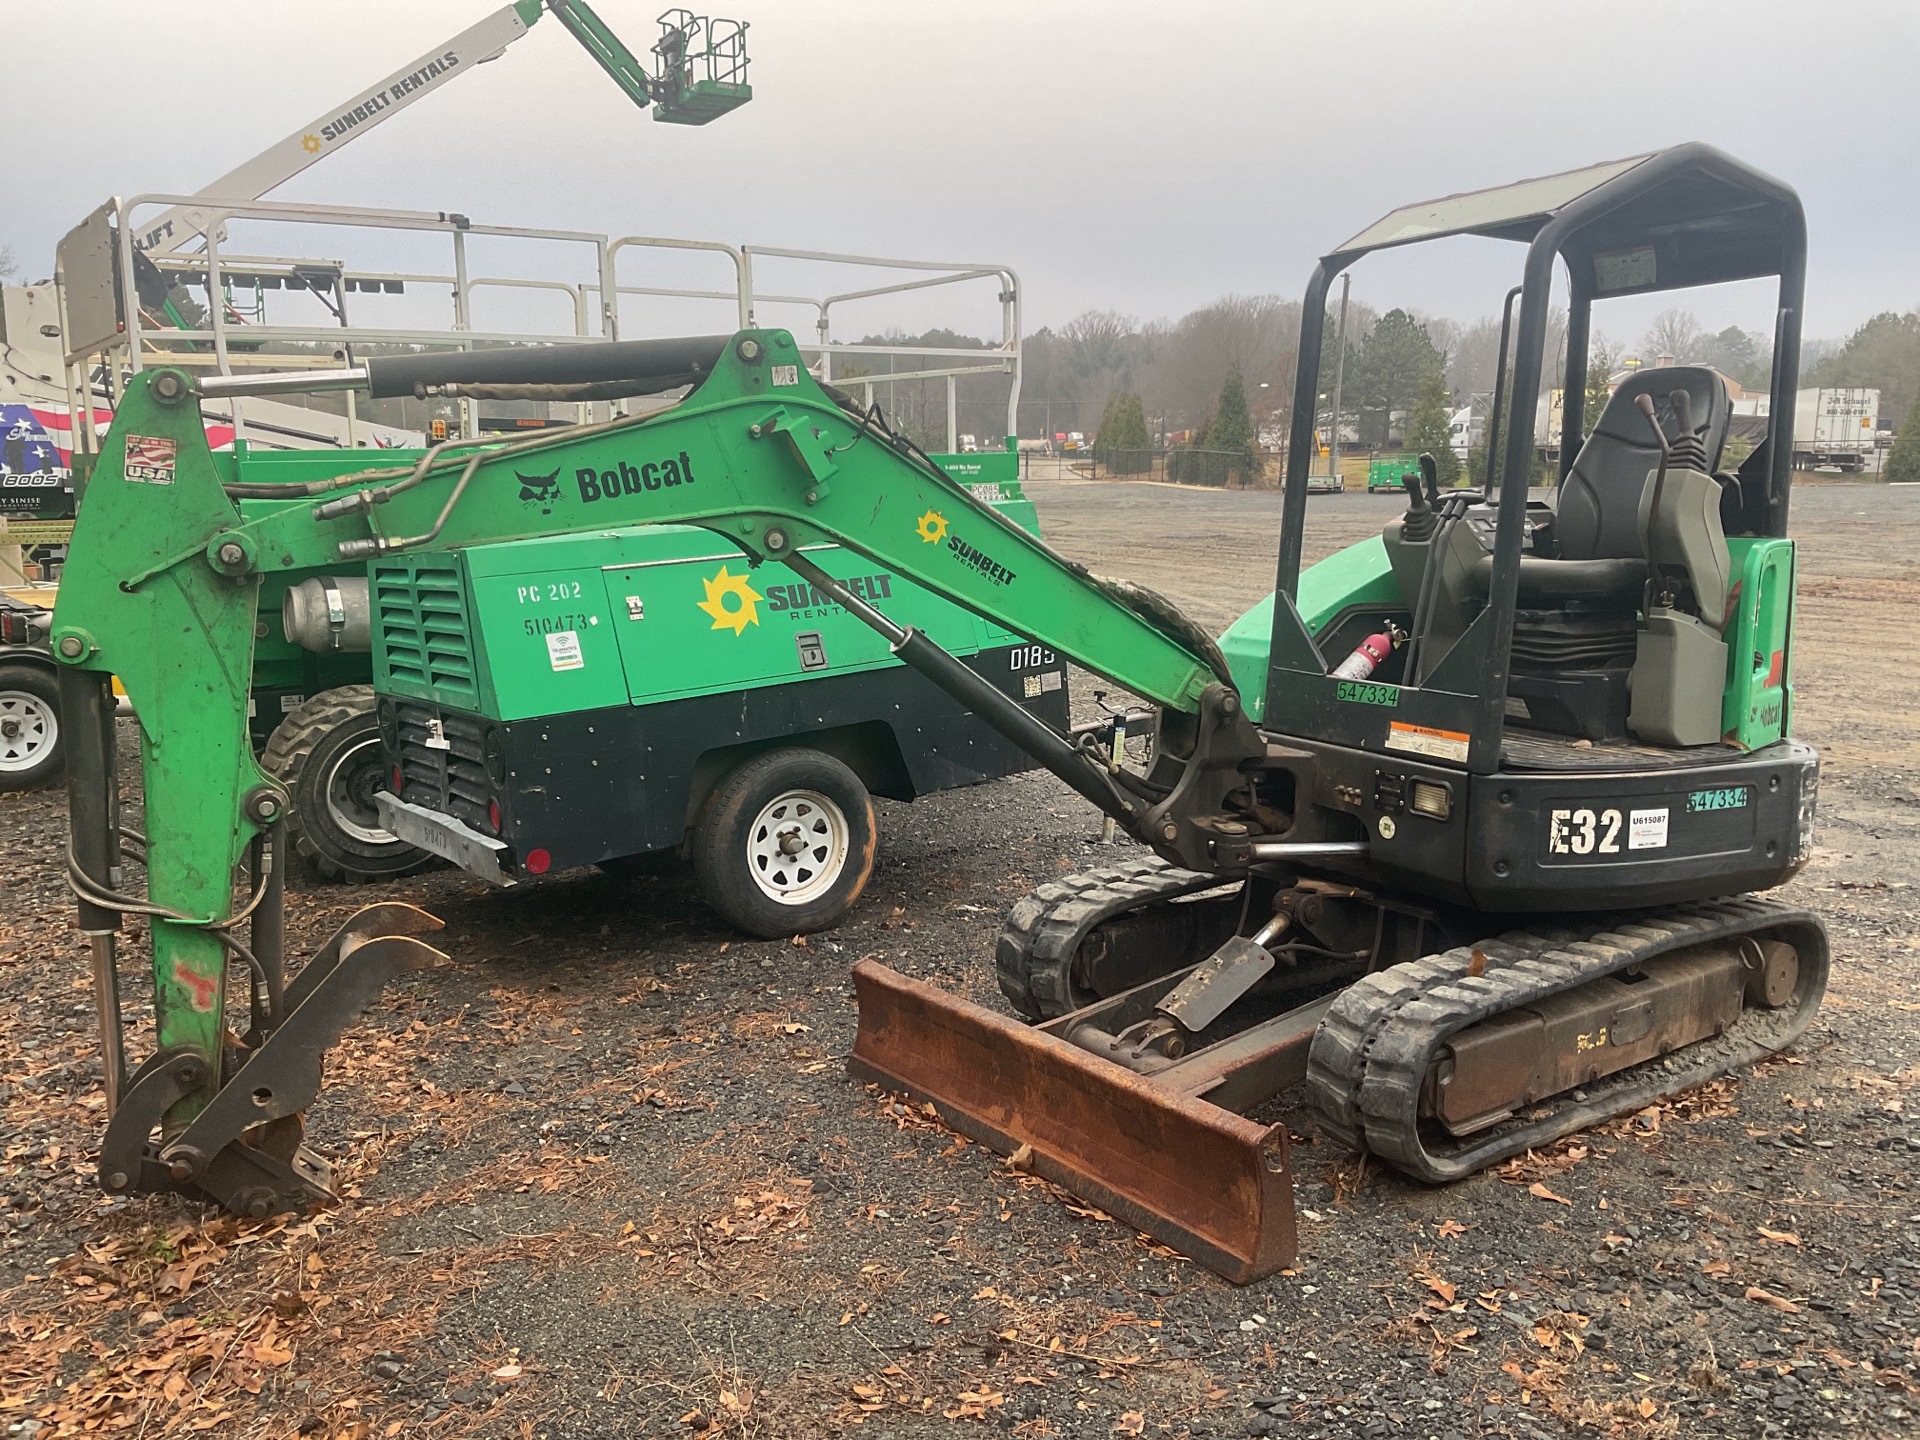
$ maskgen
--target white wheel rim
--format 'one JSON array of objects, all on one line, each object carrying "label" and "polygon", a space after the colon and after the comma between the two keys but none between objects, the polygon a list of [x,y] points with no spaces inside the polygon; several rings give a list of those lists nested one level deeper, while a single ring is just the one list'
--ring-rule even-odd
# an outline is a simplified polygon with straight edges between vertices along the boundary
[{"label": "white wheel rim", "polygon": [[327,776],[325,791],[327,808],[332,822],[343,832],[361,843],[382,846],[397,843],[395,837],[378,824],[377,810],[372,808],[370,799],[360,794],[356,783],[361,777],[359,772],[369,762],[365,752],[380,743],[377,737],[369,736],[360,743],[352,745],[337,756]]},{"label": "white wheel rim", "polygon": [[55,709],[38,696],[24,691],[0,691],[0,772],[15,773],[31,769],[41,762],[58,741],[59,723]]},{"label": "white wheel rim", "polygon": [[790,790],[766,804],[747,831],[747,871],[761,891],[779,904],[798,906],[808,904],[831,890],[845,869],[849,845],[849,826],[840,807],[822,794],[808,790]]}]

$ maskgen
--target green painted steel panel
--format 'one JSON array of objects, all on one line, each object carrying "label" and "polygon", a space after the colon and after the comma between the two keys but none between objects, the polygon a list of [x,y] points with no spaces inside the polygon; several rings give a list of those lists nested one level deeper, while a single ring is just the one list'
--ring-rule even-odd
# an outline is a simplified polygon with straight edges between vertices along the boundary
[{"label": "green painted steel panel", "polygon": [[488,575],[472,579],[469,601],[484,679],[482,704],[468,707],[503,721],[623,704],[629,699],[628,682],[600,568],[589,564],[565,568],[536,564],[528,556],[526,567],[516,573]]},{"label": "green painted steel panel", "polygon": [[369,567],[370,599],[373,615],[375,674],[384,690],[431,700],[459,709],[478,709],[484,681],[471,644],[471,622],[458,558],[444,553],[428,552],[382,559]]},{"label": "green painted steel panel", "polygon": [[[753,566],[745,554],[701,527],[657,524],[388,557],[373,563],[377,688],[505,721],[625,703],[643,704],[807,679],[822,650],[833,673],[898,665],[883,639],[836,606],[822,604],[799,577],[780,565]],[[901,623],[913,625],[961,657],[1024,638],[959,608],[855,553],[826,545],[807,553]],[[994,507],[1037,534],[1038,519],[1025,499],[1005,499]],[[803,656],[800,636],[819,635]]]},{"label": "green painted steel panel", "polygon": [[[616,566],[603,572],[610,611],[636,703],[801,681],[811,673],[874,670],[899,664],[883,638],[783,567],[766,565],[750,570],[743,556],[714,553],[704,560]],[[952,653],[965,657],[1001,640],[981,621],[891,571],[845,549],[825,546],[806,550],[808,557],[899,623],[914,626]]]},{"label": "green painted steel panel", "polygon": [[1727,541],[1737,579],[1727,631],[1729,673],[1723,704],[1722,735],[1748,750],[1782,739],[1791,731],[1791,622],[1794,592],[1794,542],[1785,538],[1743,537]]},{"label": "green painted steel panel", "polygon": [[[1296,605],[1309,631],[1316,635],[1341,613],[1357,605],[1397,607],[1403,604],[1381,536],[1374,536],[1345,548],[1302,572]],[[1257,722],[1263,717],[1268,677],[1274,597],[1270,594],[1223,631],[1218,641],[1250,717]]]},{"label": "green painted steel panel", "polygon": [[[991,501],[1022,498],[1019,486],[1019,457],[1016,451],[984,451],[933,455],[929,456],[943,472],[972,489],[978,498]],[[986,491],[981,487],[994,487]]]}]

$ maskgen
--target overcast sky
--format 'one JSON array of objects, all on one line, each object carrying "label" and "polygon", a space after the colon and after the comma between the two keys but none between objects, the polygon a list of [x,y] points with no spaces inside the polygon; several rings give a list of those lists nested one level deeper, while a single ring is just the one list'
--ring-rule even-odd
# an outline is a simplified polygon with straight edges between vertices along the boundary
[{"label": "overcast sky", "polygon": [[[1811,222],[1808,336],[1840,336],[1876,311],[1919,305],[1920,5],[1911,0],[1579,0],[1387,0],[1137,3],[1133,0],[723,0],[751,26],[753,104],[703,129],[662,126],[640,116],[550,16],[496,62],[427,98],[276,192],[276,198],[463,211],[482,221],[1010,264],[1023,278],[1028,329],[1103,307],[1147,318],[1177,315],[1229,291],[1299,294],[1315,256],[1398,204],[1697,139],[1716,144],[1797,186]],[[28,279],[47,273],[57,237],[111,193],[195,189],[490,12],[487,0],[0,0],[0,30],[14,66],[6,136],[14,163],[0,228]],[[1410,303],[1467,321],[1493,310],[1518,269],[1519,247],[1476,241],[1363,265],[1354,292],[1378,305]],[[1710,324],[1771,325],[1767,291],[1750,285],[1684,300]],[[643,52],[662,0],[597,0],[600,14]],[[1638,311],[1597,317],[1599,329],[1630,342],[1657,304]],[[953,318],[984,334],[991,306]]]}]

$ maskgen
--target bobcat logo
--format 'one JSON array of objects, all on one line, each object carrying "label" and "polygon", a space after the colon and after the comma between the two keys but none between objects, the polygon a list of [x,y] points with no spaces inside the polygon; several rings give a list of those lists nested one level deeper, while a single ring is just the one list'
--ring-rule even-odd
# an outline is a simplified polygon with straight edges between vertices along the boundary
[{"label": "bobcat logo", "polygon": [[514,472],[521,485],[519,497],[522,502],[531,505],[538,505],[542,514],[551,514],[555,501],[561,496],[557,469],[545,476],[531,476]]}]

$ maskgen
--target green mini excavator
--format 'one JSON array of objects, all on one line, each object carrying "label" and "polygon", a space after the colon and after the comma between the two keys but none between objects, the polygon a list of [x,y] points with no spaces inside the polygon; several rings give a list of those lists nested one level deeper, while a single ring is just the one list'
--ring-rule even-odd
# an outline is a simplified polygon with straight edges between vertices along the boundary
[{"label": "green mini excavator", "polygon": [[[854,1072],[929,1101],[948,1121],[1241,1282],[1288,1263],[1294,1243],[1286,1125],[1246,1118],[1302,1082],[1329,1134],[1426,1181],[1446,1181],[1780,1049],[1802,1032],[1824,992],[1829,950],[1817,916],[1752,894],[1793,876],[1810,847],[1818,757],[1791,738],[1789,438],[1781,428],[1729,474],[1727,394],[1714,373],[1685,366],[1636,374],[1594,418],[1581,411],[1593,303],[1756,276],[1778,278],[1772,416],[1791,424],[1805,255],[1803,212],[1792,189],[1715,150],[1689,146],[1398,210],[1322,259],[1306,293],[1301,356],[1317,354],[1329,281],[1374,249],[1471,234],[1523,245],[1503,406],[1534,414],[1556,267],[1571,278],[1560,482],[1550,503],[1529,495],[1533,447],[1517,438],[1477,489],[1444,492],[1410,474],[1407,510],[1378,536],[1302,571],[1312,429],[1292,435],[1275,594],[1217,643],[1151,592],[1094,576],[976,499],[870,411],[815,381],[786,332],[378,359],[359,371],[227,380],[153,369],[132,380],[82,509],[52,631],[73,750],[71,875],[94,951],[113,1108],[100,1159],[108,1191],[184,1190],[254,1214],[324,1198],[328,1177],[300,1137],[326,1048],[394,970],[433,963],[424,914],[392,903],[365,909],[291,979],[284,964],[277,836],[287,798],[255,764],[245,739],[248,668],[262,596],[278,575],[364,559],[374,588],[425,553],[520,537],[669,520],[707,527],[756,566],[782,566],[885,637],[895,653],[1119,823],[1151,853],[1043,887],[1012,909],[995,960],[1017,1020],[862,961]],[[410,467],[330,476],[260,492],[223,480],[197,414],[200,394],[344,383],[386,394],[684,395],[655,414],[443,450]],[[826,544],[843,546],[1119,684],[1158,709],[1147,764],[1116,764],[1112,734],[1059,731],[811,558]],[[158,1049],[122,1074],[115,930],[131,913],[151,918]],[[145,835],[123,822],[113,763],[112,675],[132,697],[141,730]],[[228,1015],[228,970],[248,975],[246,1015]],[[1293,413],[1312,414],[1314,365],[1302,361]],[[521,472],[560,477],[531,497]],[[538,784],[502,769],[489,784]]]}]

